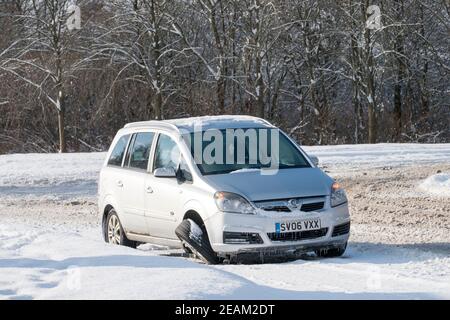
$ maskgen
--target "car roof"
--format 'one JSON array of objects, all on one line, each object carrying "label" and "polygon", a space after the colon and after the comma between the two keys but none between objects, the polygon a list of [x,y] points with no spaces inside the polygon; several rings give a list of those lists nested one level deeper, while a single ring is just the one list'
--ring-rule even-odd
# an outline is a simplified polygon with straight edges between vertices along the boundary
[{"label": "car roof", "polygon": [[274,128],[274,126],[264,119],[250,116],[236,115],[224,115],[220,116],[211,116],[193,117],[176,119],[143,121],[126,124],[124,128],[148,128],[163,129],[176,132],[191,132],[202,131],[212,129],[225,129],[230,128],[234,129],[243,128]]}]

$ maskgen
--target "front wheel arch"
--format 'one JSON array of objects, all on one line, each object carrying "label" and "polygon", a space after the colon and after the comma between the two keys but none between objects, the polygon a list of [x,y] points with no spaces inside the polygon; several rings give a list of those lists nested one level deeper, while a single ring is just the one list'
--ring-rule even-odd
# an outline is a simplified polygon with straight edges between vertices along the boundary
[{"label": "front wheel arch", "polygon": [[188,210],[185,214],[183,218],[183,220],[191,219],[193,221],[200,227],[206,229],[205,224],[202,218],[198,212],[194,210]]}]

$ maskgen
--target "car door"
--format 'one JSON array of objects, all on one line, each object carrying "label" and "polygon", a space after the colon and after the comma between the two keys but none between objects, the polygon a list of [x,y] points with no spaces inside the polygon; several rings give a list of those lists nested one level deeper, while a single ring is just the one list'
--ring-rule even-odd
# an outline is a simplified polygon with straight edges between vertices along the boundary
[{"label": "car door", "polygon": [[128,148],[124,161],[122,174],[118,185],[122,190],[122,195],[120,200],[122,204],[126,230],[135,234],[148,235],[149,231],[145,217],[145,181],[148,174],[148,167],[152,143],[153,144],[154,132],[140,132],[134,133]]},{"label": "car door", "polygon": [[122,184],[124,170],[122,166],[123,162],[131,136],[131,134],[127,134],[120,137],[115,143],[108,160],[107,165],[102,171],[103,171],[100,178],[99,185],[105,189],[103,193],[105,197],[112,197],[115,201],[114,207],[119,214],[121,222],[124,227],[128,226],[127,216],[125,215],[122,201],[123,195],[123,182]]},{"label": "car door", "polygon": [[[146,179],[145,187],[146,191],[145,204],[147,221],[151,235],[158,237],[172,239],[176,239],[175,230],[177,223],[177,219],[181,214],[181,202],[182,186],[175,177],[167,178],[156,177],[152,174],[149,174]],[[177,170],[180,159],[180,152],[176,142],[168,134],[160,133],[157,138],[152,165],[152,172],[158,168],[171,168]]]}]

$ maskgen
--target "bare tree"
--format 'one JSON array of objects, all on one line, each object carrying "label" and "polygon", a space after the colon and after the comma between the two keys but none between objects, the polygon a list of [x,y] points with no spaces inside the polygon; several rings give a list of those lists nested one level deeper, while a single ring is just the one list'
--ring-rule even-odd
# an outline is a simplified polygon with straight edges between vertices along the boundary
[{"label": "bare tree", "polygon": [[[450,117],[450,57],[448,53],[450,24],[449,1],[417,0],[342,0],[112,0],[76,0],[81,9],[81,30],[68,30],[66,24],[70,0],[13,0],[0,2],[0,110],[0,152],[100,150],[107,146],[117,129],[127,122],[152,118],[157,119],[209,114],[242,113],[265,117],[289,132],[304,144],[320,144],[407,141],[426,142],[445,142],[450,140],[448,121]],[[370,24],[378,8],[382,22],[376,28]]]},{"label": "bare tree", "polygon": [[39,94],[44,96],[56,109],[58,118],[59,146],[59,152],[66,152],[65,125],[66,103],[66,83],[82,65],[82,59],[80,55],[80,45],[76,42],[81,38],[78,30],[70,31],[66,24],[73,13],[68,11],[71,3],[69,0],[47,0],[41,1],[31,0],[20,2],[20,11],[13,16],[23,27],[23,32],[16,43],[18,47],[16,55],[8,60],[8,71],[38,90]]},{"label": "bare tree", "polygon": [[147,96],[154,119],[163,119],[165,112],[164,108],[169,98],[177,91],[171,80],[175,70],[178,66],[179,59],[184,57],[183,48],[179,46],[179,39],[172,29],[174,21],[174,14],[177,10],[177,4],[172,1],[164,0],[119,0],[111,2],[112,10],[112,17],[101,26],[101,34],[95,40],[95,55],[118,64],[120,71],[117,78],[140,82],[145,84],[148,88]]}]

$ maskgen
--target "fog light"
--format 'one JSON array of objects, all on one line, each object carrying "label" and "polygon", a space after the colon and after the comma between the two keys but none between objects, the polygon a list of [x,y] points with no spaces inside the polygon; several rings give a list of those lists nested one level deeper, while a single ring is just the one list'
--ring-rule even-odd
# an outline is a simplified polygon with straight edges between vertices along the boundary
[{"label": "fog light", "polygon": [[223,242],[226,244],[262,244],[263,240],[262,239],[258,233],[251,233],[229,232],[224,232],[223,235]]}]

